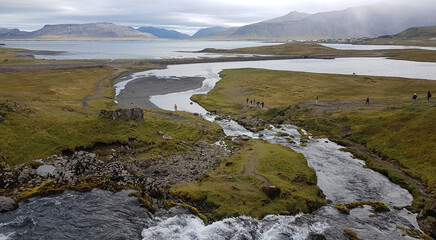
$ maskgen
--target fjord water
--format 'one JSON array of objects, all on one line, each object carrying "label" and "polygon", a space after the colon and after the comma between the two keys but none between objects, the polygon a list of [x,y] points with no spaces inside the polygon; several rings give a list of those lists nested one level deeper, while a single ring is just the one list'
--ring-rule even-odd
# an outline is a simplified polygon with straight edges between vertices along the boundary
[{"label": "fjord water", "polygon": [[[219,57],[223,54],[195,53],[191,51],[199,51],[207,48],[228,49],[246,47],[252,47],[272,44],[258,41],[186,41],[6,41],[6,47],[17,48],[42,51],[34,53],[35,57],[41,59],[55,59],[59,60],[74,59],[149,59],[172,58],[187,58],[210,57]],[[51,54],[44,51],[58,51],[63,52],[58,54]]]}]

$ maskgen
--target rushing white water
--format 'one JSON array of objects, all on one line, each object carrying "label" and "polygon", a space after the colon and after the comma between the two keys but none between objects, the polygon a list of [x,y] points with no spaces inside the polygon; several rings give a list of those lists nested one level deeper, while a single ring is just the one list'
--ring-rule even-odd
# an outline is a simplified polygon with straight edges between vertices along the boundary
[{"label": "rushing white water", "polygon": [[143,239],[196,239],[200,240],[217,239],[306,239],[309,234],[321,233],[327,228],[327,224],[323,223],[318,223],[310,224],[299,222],[301,215],[291,216],[286,216],[270,215],[261,220],[254,219],[250,217],[244,216],[233,218],[228,218],[205,226],[203,222],[198,218],[189,214],[183,214],[167,217],[158,217],[150,221],[150,226],[142,232]]}]

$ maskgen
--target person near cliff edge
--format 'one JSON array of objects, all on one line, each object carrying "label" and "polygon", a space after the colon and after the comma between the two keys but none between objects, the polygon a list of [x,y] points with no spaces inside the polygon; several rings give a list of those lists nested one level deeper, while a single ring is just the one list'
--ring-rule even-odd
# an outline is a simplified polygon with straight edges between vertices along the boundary
[{"label": "person near cliff edge", "polygon": [[412,98],[414,103],[418,102],[417,101],[417,95],[415,92]]},{"label": "person near cliff edge", "polygon": [[177,104],[175,104],[174,107],[175,111],[177,111]]},{"label": "person near cliff edge", "polygon": [[427,101],[430,102],[430,97],[431,99],[432,95],[430,91],[430,89],[427,94]]},{"label": "person near cliff edge", "polygon": [[365,103],[365,107],[367,104],[369,107],[369,96],[368,96]]}]

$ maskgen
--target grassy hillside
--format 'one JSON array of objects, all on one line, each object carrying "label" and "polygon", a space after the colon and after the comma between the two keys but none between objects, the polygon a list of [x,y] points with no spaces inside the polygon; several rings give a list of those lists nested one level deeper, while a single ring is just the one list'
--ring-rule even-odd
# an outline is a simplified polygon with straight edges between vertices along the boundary
[{"label": "grassy hillside", "polygon": [[422,46],[436,46],[436,26],[429,26],[427,27],[415,27],[407,29],[404,31],[394,35],[390,36],[384,36],[366,41],[365,44],[369,44],[392,45],[399,45]]},{"label": "grassy hillside", "polygon": [[[110,144],[115,143],[125,144],[135,148],[141,157],[150,157],[159,154],[165,155],[173,151],[182,150],[187,147],[178,145],[177,141],[185,141],[191,144],[209,134],[211,139],[222,134],[222,130],[217,125],[209,123],[189,114],[176,113],[188,121],[174,121],[152,112],[145,114],[145,123],[134,122],[114,121],[99,116],[99,110],[112,108],[113,103],[114,89],[110,87],[119,70],[108,67],[90,67],[53,70],[49,68],[36,71],[27,71],[0,73],[0,82],[2,86],[0,90],[0,158],[12,166],[38,158],[43,158],[53,154],[59,154],[66,150],[73,151],[77,148],[89,148],[98,143]],[[37,60],[30,58],[22,58],[13,54],[14,50],[6,50],[1,48],[0,58],[12,59],[8,62],[23,63],[44,63],[44,60]],[[87,104],[87,108],[83,108],[82,99],[92,94],[97,85],[103,88]],[[169,141],[156,134],[158,130],[174,138]],[[57,63],[65,64],[64,60]]]}]

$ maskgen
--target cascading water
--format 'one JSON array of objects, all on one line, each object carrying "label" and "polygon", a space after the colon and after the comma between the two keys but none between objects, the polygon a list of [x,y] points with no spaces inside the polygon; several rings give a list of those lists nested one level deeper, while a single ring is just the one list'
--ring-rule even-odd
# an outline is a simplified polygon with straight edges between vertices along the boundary
[{"label": "cascading water", "polygon": [[[233,121],[220,120],[216,122],[222,126],[226,134],[232,136],[245,135],[265,140],[271,143],[283,145],[303,154],[312,168],[316,171],[318,179],[318,185],[332,202],[314,213],[295,216],[284,216],[270,215],[261,220],[257,220],[246,216],[230,218],[205,226],[200,219],[191,215],[182,215],[158,217],[149,220],[142,234],[143,239],[248,239],[306,239],[312,234],[322,233],[329,239],[346,239],[343,231],[348,228],[356,232],[358,236],[367,239],[400,239],[409,237],[401,236],[402,232],[397,229],[397,225],[413,228],[418,228],[415,215],[406,210],[397,210],[392,207],[411,205],[412,197],[407,191],[392,183],[384,176],[369,169],[363,168],[364,162],[353,158],[351,154],[340,151],[342,147],[325,138],[319,139],[310,139],[306,146],[300,146],[300,134],[296,126],[286,125],[254,134]],[[390,207],[391,212],[377,213],[377,217],[370,217],[372,208],[368,207],[353,209],[350,215],[344,215],[334,208],[335,204],[364,200],[375,200],[382,201]],[[284,136],[276,136],[277,132],[286,133],[293,136],[294,143],[289,143]],[[212,120],[213,116],[205,116],[206,119]]]}]

